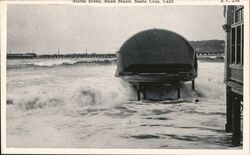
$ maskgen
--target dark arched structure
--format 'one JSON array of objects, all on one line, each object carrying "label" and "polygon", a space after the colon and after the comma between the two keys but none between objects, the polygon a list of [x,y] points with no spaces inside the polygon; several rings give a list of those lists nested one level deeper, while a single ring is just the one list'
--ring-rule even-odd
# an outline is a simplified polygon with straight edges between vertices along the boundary
[{"label": "dark arched structure", "polygon": [[186,39],[180,35],[174,32],[166,30],[160,29],[151,29],[144,31],[140,32],[134,35],[125,42],[121,47],[117,53],[117,67],[116,76],[121,77],[124,81],[129,82],[135,85],[137,84],[141,85],[151,83],[163,83],[174,84],[189,81],[193,81],[197,76],[197,59],[195,51]]}]

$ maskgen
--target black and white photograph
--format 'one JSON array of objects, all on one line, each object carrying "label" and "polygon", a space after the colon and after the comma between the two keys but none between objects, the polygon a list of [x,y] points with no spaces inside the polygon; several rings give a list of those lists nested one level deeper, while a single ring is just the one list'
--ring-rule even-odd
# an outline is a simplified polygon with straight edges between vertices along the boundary
[{"label": "black and white photograph", "polygon": [[3,38],[3,29],[1,29],[1,40],[5,39],[6,46],[1,45],[1,52],[6,64],[4,78],[1,65],[1,79],[5,79],[6,86],[1,87],[1,106],[5,112],[5,117],[1,128],[5,128],[5,139],[1,139],[6,148],[28,149],[122,149],[187,150],[201,149],[212,150],[239,150],[249,149],[244,142],[249,142],[249,135],[245,135],[245,129],[249,130],[248,113],[249,99],[245,100],[245,85],[249,88],[245,76],[245,71],[249,65],[248,44],[244,45],[245,39],[249,39],[248,32],[249,27],[248,15],[245,15],[249,8],[244,4],[224,5],[129,5],[99,6],[63,4],[17,4],[13,3],[6,5],[6,38]]}]

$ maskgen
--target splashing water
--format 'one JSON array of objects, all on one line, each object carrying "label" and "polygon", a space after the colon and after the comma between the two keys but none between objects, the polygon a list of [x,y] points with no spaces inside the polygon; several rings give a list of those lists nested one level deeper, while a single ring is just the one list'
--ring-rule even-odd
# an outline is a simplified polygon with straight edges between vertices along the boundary
[{"label": "splashing water", "polygon": [[[54,65],[47,67],[31,66],[7,70],[7,147],[47,147],[94,148],[158,148],[162,149],[177,148],[226,148],[230,147],[229,135],[224,132],[225,114],[225,92],[223,82],[223,63],[215,63],[199,62],[199,75],[196,81],[196,91],[191,91],[191,83],[182,84],[181,89],[181,95],[182,99],[175,101],[136,101],[137,96],[133,88],[128,84],[119,79],[114,77],[116,67],[114,64],[82,63],[75,65]],[[12,66],[18,66],[21,62],[16,61],[9,64]]]}]

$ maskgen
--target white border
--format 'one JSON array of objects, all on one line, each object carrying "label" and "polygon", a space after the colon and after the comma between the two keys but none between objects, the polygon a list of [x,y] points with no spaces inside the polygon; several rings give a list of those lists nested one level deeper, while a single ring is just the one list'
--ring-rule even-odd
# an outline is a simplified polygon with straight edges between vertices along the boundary
[{"label": "white border", "polygon": [[[178,154],[189,155],[189,154],[196,155],[200,154],[209,155],[216,154],[220,155],[224,154],[229,155],[249,155],[249,102],[249,62],[249,0],[240,0],[240,3],[221,3],[220,0],[208,0],[204,1],[200,0],[175,0],[175,4],[116,4],[99,4],[77,3],[72,3],[73,0],[58,1],[56,0],[47,1],[41,0],[36,1],[32,0],[6,1],[7,0],[2,1],[0,0],[0,5],[1,43],[1,108],[1,153],[5,153],[32,154],[93,154],[172,154],[174,155]],[[54,4],[77,5],[100,6],[100,7],[107,6],[133,6],[152,5],[156,6],[173,5],[244,5],[244,24],[245,28],[244,37],[244,43],[245,47],[244,51],[244,98],[243,125],[243,149],[234,149],[232,146],[232,150],[228,149],[80,149],[44,148],[6,148],[6,67],[7,35],[7,6],[12,4]]]},{"label": "white border", "polygon": [[[7,10],[7,7],[4,3],[3,5],[0,1],[0,20],[1,28],[0,26],[1,34],[1,73],[1,147],[3,151],[6,147],[6,108],[6,52],[3,52],[8,48],[6,47],[7,43],[7,18],[6,14]],[[3,152],[5,152],[4,150]]]}]

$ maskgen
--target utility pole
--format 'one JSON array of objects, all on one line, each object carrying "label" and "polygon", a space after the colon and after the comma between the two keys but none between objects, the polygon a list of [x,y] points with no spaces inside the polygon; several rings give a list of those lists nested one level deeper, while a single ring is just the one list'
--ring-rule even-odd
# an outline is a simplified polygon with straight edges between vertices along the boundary
[{"label": "utility pole", "polygon": [[59,47],[58,50],[58,56],[60,52],[59,51]]}]

